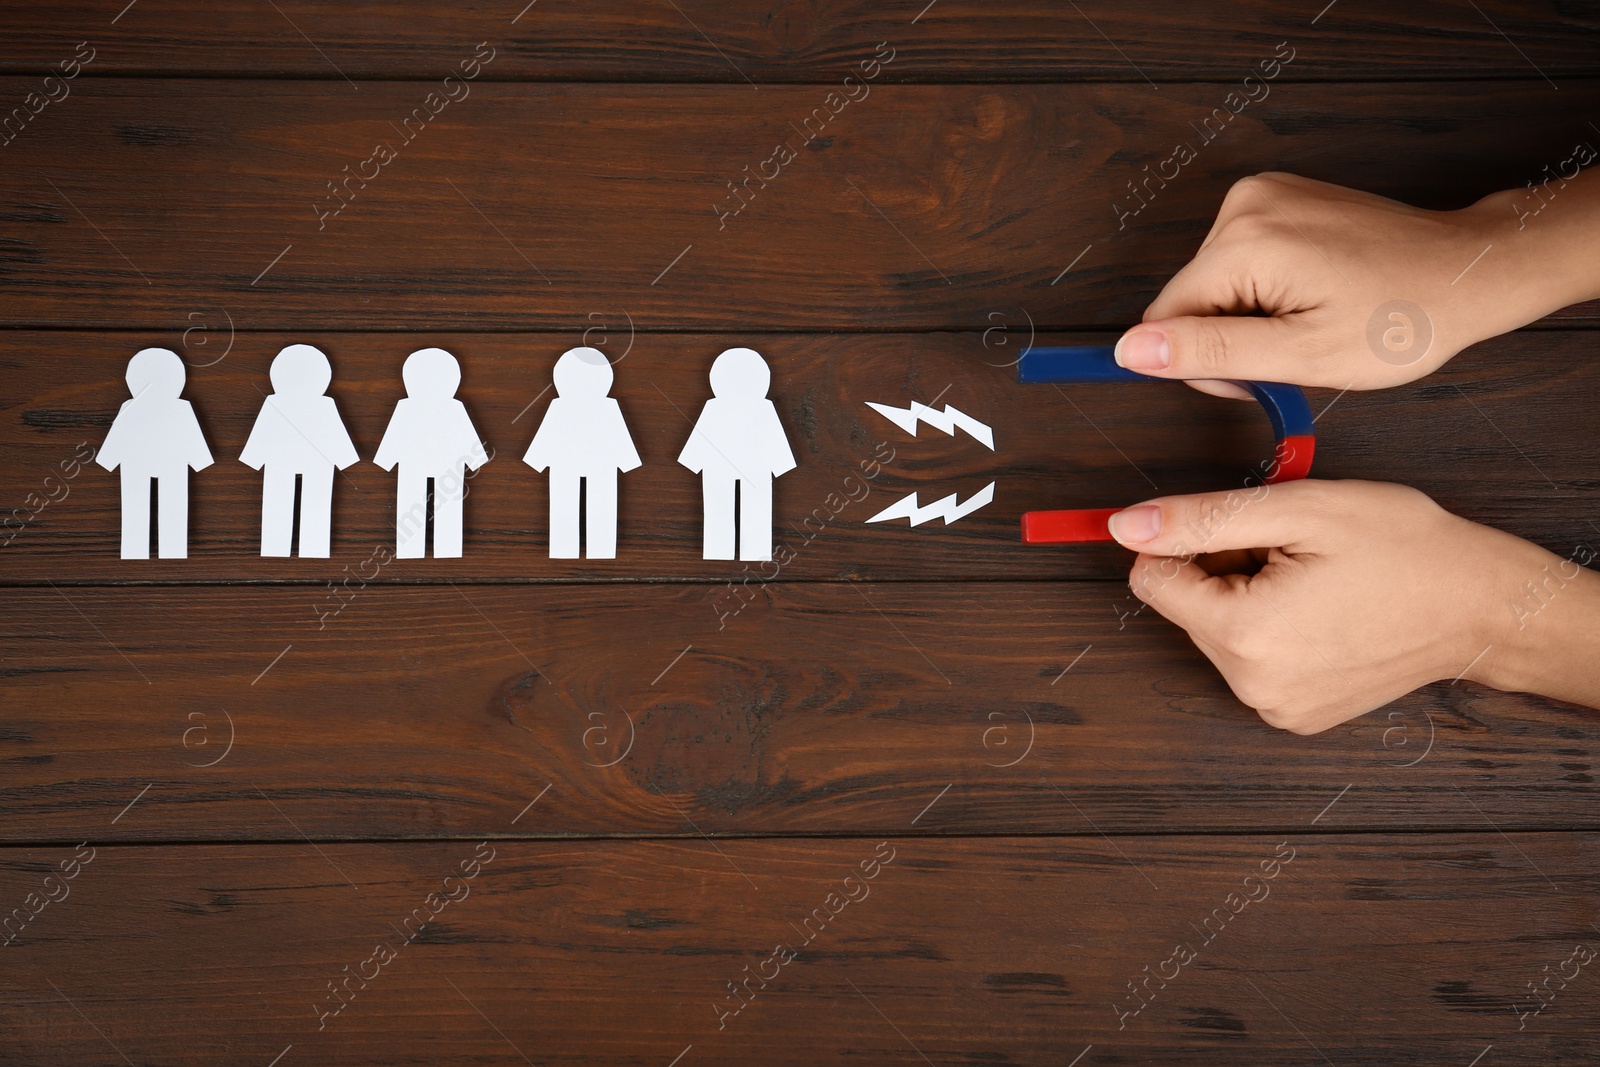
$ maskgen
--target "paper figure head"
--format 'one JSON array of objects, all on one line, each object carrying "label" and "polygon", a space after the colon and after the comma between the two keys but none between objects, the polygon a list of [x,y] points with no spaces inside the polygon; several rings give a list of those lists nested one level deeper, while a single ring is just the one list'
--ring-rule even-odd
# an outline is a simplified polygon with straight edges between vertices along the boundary
[{"label": "paper figure head", "polygon": [[569,350],[558,359],[553,371],[553,381],[558,395],[565,397],[583,397],[596,398],[608,395],[614,376],[609,362],[603,352],[592,347],[578,347]]},{"label": "paper figure head", "polygon": [[314,346],[303,344],[295,344],[283,348],[274,359],[270,369],[271,382],[276,393],[285,395],[316,396],[324,394],[331,380],[331,366],[325,354]]},{"label": "paper figure head", "polygon": [[134,398],[148,396],[153,399],[176,399],[182,392],[186,378],[184,362],[175,352],[162,348],[148,348],[140,351],[130,359],[126,372],[126,381]]},{"label": "paper figure head", "polygon": [[771,375],[768,365],[760,354],[750,348],[732,348],[721,353],[714,362],[710,372],[710,382],[714,395],[719,398],[752,400],[765,398],[770,386]]},{"label": "paper figure head", "polygon": [[408,397],[414,398],[447,399],[453,397],[460,382],[460,367],[455,357],[443,349],[434,347],[415,351],[408,356],[403,368],[402,374]]}]

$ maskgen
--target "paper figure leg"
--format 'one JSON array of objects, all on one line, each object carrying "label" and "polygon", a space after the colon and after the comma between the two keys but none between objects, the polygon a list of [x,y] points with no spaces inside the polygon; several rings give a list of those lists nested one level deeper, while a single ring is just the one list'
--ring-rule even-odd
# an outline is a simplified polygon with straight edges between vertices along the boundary
[{"label": "paper figure leg", "polygon": [[160,558],[187,558],[188,508],[188,471],[185,469],[177,473],[157,477],[158,509],[158,553]]},{"label": "paper figure leg", "polygon": [[131,475],[124,470],[121,479],[122,518],[121,559],[148,559],[150,536],[150,490],[151,480],[148,476]]},{"label": "paper figure leg", "polygon": [[406,471],[405,465],[401,465],[397,486],[397,527],[396,558],[421,558],[425,555],[427,520],[427,478]]},{"label": "paper figure leg", "polygon": [[549,480],[549,559],[574,559],[579,557],[580,542],[579,523],[580,475],[566,471],[557,471],[552,467]]},{"label": "paper figure leg", "polygon": [[434,529],[433,534],[435,558],[460,558],[463,553],[464,502],[466,486],[461,473],[457,471],[434,479]]},{"label": "paper figure leg", "polygon": [[299,536],[299,555],[304,558],[328,558],[331,554],[331,507],[334,471],[330,465],[301,475],[301,490]]},{"label": "paper figure leg", "polygon": [[586,557],[593,559],[611,559],[616,557],[618,497],[618,478],[616,470],[588,476],[586,480],[585,510]]},{"label": "paper figure leg", "polygon": [[708,475],[703,478],[703,558],[709,560],[731,560],[735,558],[735,522],[734,509],[735,479]]},{"label": "paper figure leg", "polygon": [[268,464],[264,472],[261,520],[261,542],[260,555],[264,557],[286,557],[290,555],[295,481],[295,473]]},{"label": "paper figure leg", "polygon": [[740,491],[739,556],[743,561],[770,561],[772,557],[772,477],[764,475],[739,480]]}]

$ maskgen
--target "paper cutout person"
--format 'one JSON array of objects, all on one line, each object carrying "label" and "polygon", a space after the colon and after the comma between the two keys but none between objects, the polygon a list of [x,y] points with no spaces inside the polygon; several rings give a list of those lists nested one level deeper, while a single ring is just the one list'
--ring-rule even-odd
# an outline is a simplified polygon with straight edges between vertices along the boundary
[{"label": "paper cutout person", "polygon": [[[772,560],[772,480],[797,466],[774,404],[767,397],[771,371],[763,358],[751,348],[732,348],[721,353],[711,367],[710,382],[714,395],[704,406],[690,438],[679,457],[679,463],[702,476],[704,512],[703,559],[734,559],[737,539],[738,558],[748,561]],[[737,530],[734,517],[736,491],[738,499]]]},{"label": "paper cutout person", "polygon": [[331,507],[334,471],[354,464],[359,458],[331,397],[324,395],[331,379],[331,367],[325,354],[311,345],[297,344],[282,348],[269,369],[274,392],[265,399],[239,460],[250,467],[264,471],[260,554],[264,557],[289,557],[293,530],[296,480],[300,481],[299,556],[325,558],[330,555]]},{"label": "paper cutout person", "polygon": [[592,347],[576,347],[561,355],[552,371],[557,397],[552,400],[523,460],[536,471],[549,470],[549,558],[579,558],[580,494],[583,490],[583,528],[587,559],[616,558],[618,475],[642,465],[617,400],[608,396],[614,373],[604,353]]},{"label": "paper cutout person", "polygon": [[149,559],[151,481],[155,481],[158,500],[157,525],[158,557],[186,559],[188,523],[188,470],[201,470],[214,462],[191,404],[180,398],[186,379],[185,364],[177,354],[164,348],[147,348],[132,356],[125,374],[132,397],[123,403],[95,460],[108,471],[121,469],[122,536],[121,559]]},{"label": "paper cutout person", "polygon": [[422,558],[425,554],[428,491],[432,482],[434,557],[443,559],[462,556],[463,504],[466,491],[464,468],[478,469],[490,459],[463,403],[453,397],[460,381],[460,367],[454,356],[441,348],[427,348],[410,353],[401,372],[408,396],[399,400],[372,462],[384,470],[398,469],[397,500],[397,558]]}]

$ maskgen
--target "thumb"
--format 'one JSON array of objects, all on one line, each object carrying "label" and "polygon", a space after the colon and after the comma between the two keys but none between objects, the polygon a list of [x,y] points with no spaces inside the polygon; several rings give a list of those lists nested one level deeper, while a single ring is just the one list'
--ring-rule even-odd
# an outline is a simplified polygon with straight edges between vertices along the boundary
[{"label": "thumb", "polygon": [[1115,360],[1120,366],[1143,374],[1172,379],[1260,380],[1301,384],[1322,384],[1305,380],[1306,367],[1290,361],[1285,353],[1301,347],[1295,342],[1303,335],[1304,325],[1295,317],[1239,316],[1180,316],[1142,323],[1126,332],[1115,347]]},{"label": "thumb", "polygon": [[1229,491],[1159,498],[1126,508],[1110,517],[1109,528],[1114,538],[1125,547],[1151,556],[1181,557],[1237,549],[1279,548],[1292,555],[1311,550],[1327,539],[1329,482],[1304,480]]}]

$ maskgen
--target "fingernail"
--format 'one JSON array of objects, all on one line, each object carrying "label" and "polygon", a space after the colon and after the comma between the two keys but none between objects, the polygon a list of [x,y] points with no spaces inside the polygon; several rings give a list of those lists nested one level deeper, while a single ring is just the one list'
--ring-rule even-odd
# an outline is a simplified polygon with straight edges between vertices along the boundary
[{"label": "fingernail", "polygon": [[1153,328],[1126,333],[1115,346],[1114,357],[1119,366],[1137,371],[1165,369],[1171,362],[1170,346],[1164,333]]},{"label": "fingernail", "polygon": [[1111,516],[1108,525],[1111,533],[1120,543],[1143,543],[1154,539],[1161,532],[1161,509],[1153,505],[1140,505],[1126,509]]}]

